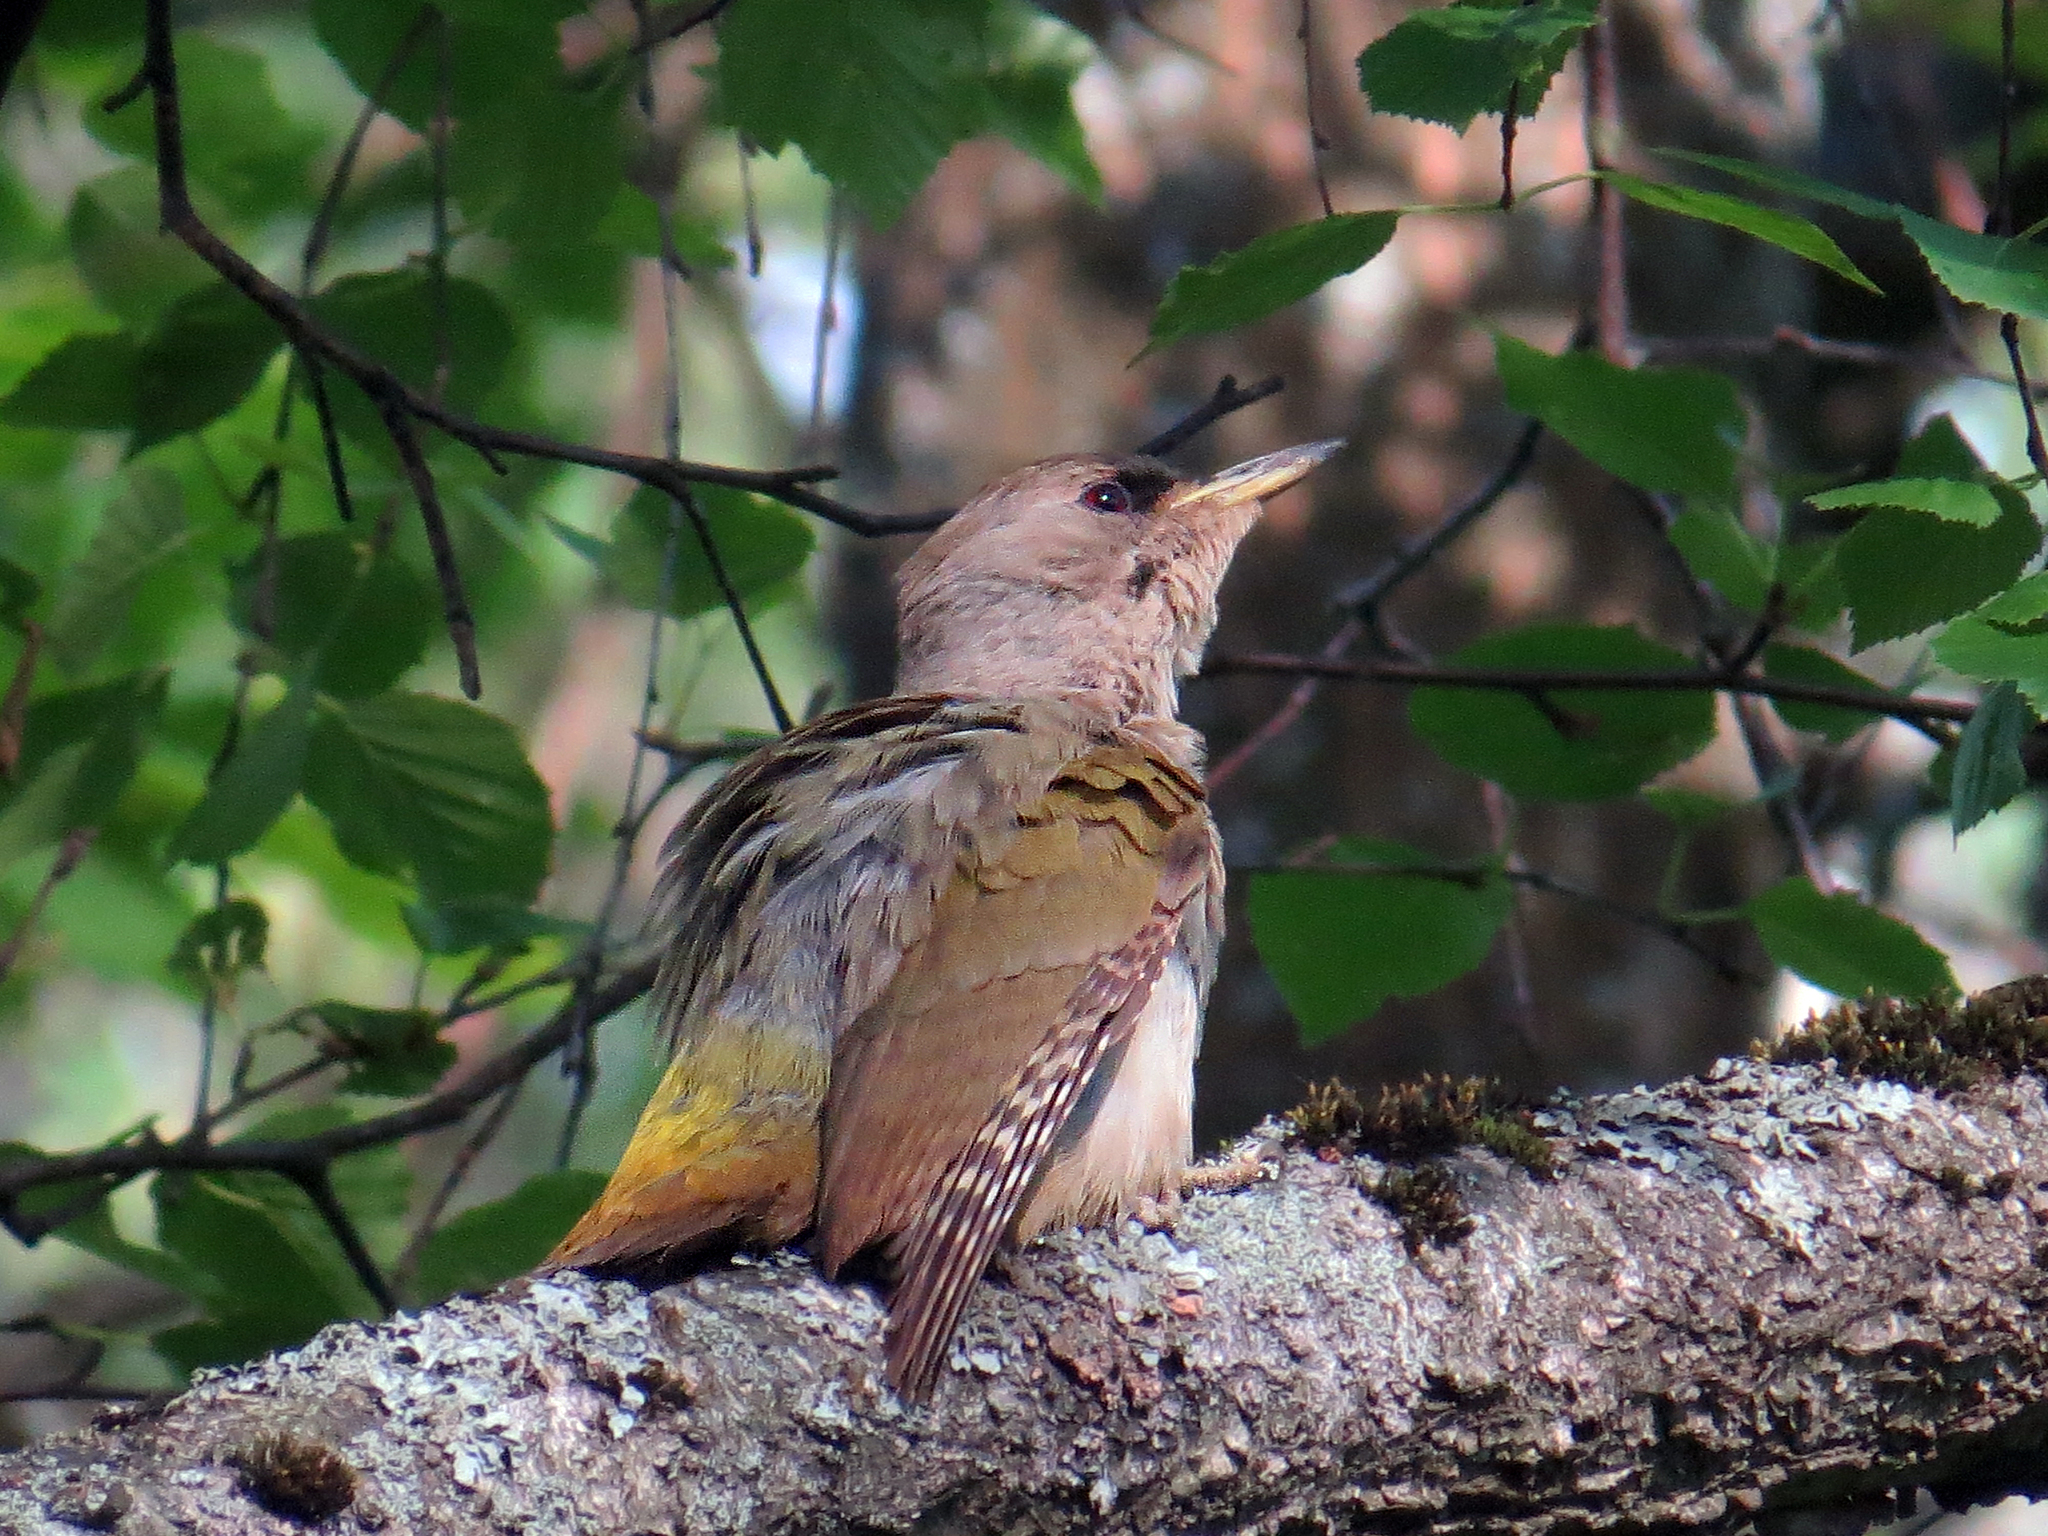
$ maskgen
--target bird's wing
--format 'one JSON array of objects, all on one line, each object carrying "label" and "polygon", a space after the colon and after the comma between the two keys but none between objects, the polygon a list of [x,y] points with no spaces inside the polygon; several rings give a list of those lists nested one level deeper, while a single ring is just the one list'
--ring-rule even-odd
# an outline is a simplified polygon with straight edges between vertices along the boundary
[{"label": "bird's wing", "polygon": [[654,1002],[673,1057],[604,1193],[551,1257],[554,1264],[631,1266],[667,1262],[714,1245],[778,1246],[810,1226],[818,1168],[818,1140],[833,1040],[893,975],[900,957],[923,933],[965,850],[1013,828],[1016,803],[1040,795],[1064,745],[1083,740],[1061,712],[909,695],[873,701],[814,720],[738,764],[695,805],[667,844],[649,925],[665,942]]},{"label": "bird's wing", "polygon": [[1022,808],[1014,837],[961,861],[932,912],[929,931],[906,951],[893,977],[837,1044],[828,1099],[818,1217],[824,1266],[832,1273],[874,1242],[888,1240],[899,1271],[890,1352],[892,1377],[913,1396],[926,1391],[969,1294],[1042,1170],[1049,1152],[1098,1068],[1118,1055],[1208,878],[1213,840],[1199,786],[1177,767],[1132,745],[1094,748],[1064,765],[1038,800]]}]

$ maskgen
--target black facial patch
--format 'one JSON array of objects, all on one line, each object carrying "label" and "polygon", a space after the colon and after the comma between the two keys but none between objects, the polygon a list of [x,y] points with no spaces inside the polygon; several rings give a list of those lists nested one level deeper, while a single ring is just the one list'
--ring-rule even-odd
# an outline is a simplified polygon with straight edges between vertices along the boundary
[{"label": "black facial patch", "polygon": [[1141,556],[1136,559],[1127,585],[1128,595],[1134,600],[1142,598],[1160,573],[1159,563]]},{"label": "black facial patch", "polygon": [[1172,489],[1179,479],[1166,465],[1150,458],[1131,458],[1120,463],[1114,473],[1114,479],[1130,493],[1135,511],[1148,514],[1166,493]]}]

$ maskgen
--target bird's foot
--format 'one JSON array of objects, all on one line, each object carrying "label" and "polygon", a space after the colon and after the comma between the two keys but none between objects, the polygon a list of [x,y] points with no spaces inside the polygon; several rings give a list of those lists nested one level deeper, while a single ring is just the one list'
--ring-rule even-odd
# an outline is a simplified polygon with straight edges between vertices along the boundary
[{"label": "bird's foot", "polygon": [[1181,1193],[1177,1190],[1168,1190],[1153,1194],[1140,1194],[1133,1199],[1127,1215],[1147,1231],[1172,1232],[1179,1216],[1181,1204]]}]

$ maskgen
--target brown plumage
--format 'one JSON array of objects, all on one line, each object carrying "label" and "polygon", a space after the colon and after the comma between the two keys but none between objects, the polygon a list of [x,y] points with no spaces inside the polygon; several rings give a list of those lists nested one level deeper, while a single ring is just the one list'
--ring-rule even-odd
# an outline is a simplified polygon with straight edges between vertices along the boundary
[{"label": "brown plumage", "polygon": [[670,936],[656,996],[676,1054],[610,1185],[550,1262],[633,1268],[663,1265],[713,1246],[781,1244],[810,1226],[827,1273],[876,1248],[895,1270],[889,1375],[910,1397],[927,1395],[963,1309],[995,1246],[1065,1223],[1100,1220],[1177,1185],[1189,1154],[1192,1065],[1221,923],[1222,860],[1197,776],[1198,738],[1174,718],[1177,679],[1193,669],[1214,623],[1216,586],[1260,503],[1335,451],[1333,442],[1272,455],[1200,483],[1153,461],[1076,457],[1047,461],[996,483],[929,539],[901,574],[902,692],[813,721],[737,766],[694,810],[669,843],[652,921]]}]

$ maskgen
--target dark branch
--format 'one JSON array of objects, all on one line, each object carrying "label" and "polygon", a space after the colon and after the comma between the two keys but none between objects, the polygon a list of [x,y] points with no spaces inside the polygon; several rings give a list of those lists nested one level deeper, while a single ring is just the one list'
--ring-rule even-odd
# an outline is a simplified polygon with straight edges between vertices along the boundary
[{"label": "dark branch", "polygon": [[1227,375],[1220,381],[1210,400],[1136,448],[1138,454],[1158,457],[1170,454],[1221,418],[1278,393],[1285,387],[1283,377],[1272,376],[1246,389],[1240,389],[1234,377]]},{"label": "dark branch", "polygon": [[1446,667],[1393,660],[1339,660],[1269,653],[1212,656],[1200,676],[1256,673],[1380,683],[1404,687],[1439,687],[1507,691],[1526,696],[1569,691],[1636,692],[1711,691],[1841,707],[1915,723],[1939,720],[1967,723],[1976,706],[1956,701],[1855,689],[1715,671],[1579,672]]}]

